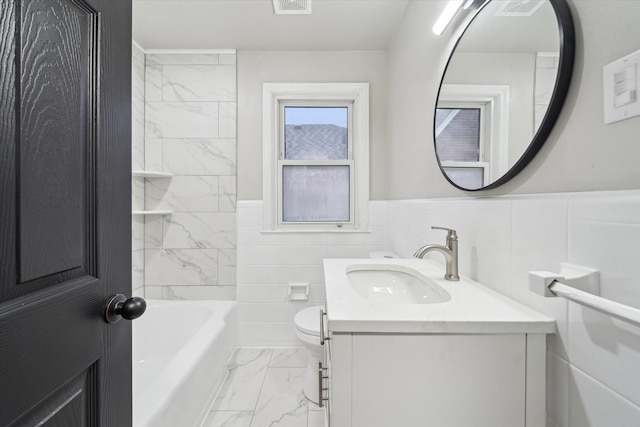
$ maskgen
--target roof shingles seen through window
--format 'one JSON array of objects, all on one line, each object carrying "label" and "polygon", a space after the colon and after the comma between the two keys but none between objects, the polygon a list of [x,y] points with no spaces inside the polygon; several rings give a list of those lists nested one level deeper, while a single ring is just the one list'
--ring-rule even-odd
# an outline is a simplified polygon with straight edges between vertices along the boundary
[{"label": "roof shingles seen through window", "polygon": [[348,158],[348,137],[347,128],[331,124],[312,124],[308,125],[285,125],[285,160],[343,160]]}]

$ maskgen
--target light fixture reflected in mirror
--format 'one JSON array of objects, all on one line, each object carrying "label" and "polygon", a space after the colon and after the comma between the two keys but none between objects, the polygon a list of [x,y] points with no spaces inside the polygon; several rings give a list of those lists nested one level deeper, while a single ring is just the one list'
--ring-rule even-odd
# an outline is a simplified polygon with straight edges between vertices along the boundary
[{"label": "light fixture reflected in mirror", "polygon": [[442,35],[451,22],[461,10],[467,10],[478,7],[487,0],[450,0],[436,22],[433,27],[433,32],[437,35]]},{"label": "light fixture reflected in mirror", "polygon": [[437,35],[442,35],[445,30],[456,15],[465,2],[465,0],[449,0],[443,11],[436,22],[433,27],[433,32]]}]

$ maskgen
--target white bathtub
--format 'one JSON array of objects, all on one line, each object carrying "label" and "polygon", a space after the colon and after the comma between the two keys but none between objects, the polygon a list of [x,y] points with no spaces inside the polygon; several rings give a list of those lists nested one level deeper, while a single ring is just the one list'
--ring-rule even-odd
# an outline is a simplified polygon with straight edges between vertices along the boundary
[{"label": "white bathtub", "polygon": [[236,344],[236,324],[235,303],[231,301],[170,301],[148,300],[147,312],[133,323],[133,427],[195,427],[201,425],[226,374],[227,362]]}]

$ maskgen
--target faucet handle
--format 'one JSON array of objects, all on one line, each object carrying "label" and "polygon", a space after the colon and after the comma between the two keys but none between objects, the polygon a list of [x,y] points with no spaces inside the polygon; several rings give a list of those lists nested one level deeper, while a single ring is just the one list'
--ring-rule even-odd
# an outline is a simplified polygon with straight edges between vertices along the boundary
[{"label": "faucet handle", "polygon": [[431,226],[432,229],[437,230],[443,230],[448,232],[447,235],[447,240],[457,240],[457,237],[456,230],[444,227],[436,226]]}]

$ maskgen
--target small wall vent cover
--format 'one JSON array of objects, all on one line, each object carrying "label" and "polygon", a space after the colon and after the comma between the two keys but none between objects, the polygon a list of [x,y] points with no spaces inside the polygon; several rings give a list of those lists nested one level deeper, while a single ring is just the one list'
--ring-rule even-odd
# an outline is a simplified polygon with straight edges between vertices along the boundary
[{"label": "small wall vent cover", "polygon": [[311,14],[311,0],[273,0],[274,12],[276,14]]},{"label": "small wall vent cover", "polygon": [[502,4],[495,13],[494,16],[525,17],[532,16],[537,10],[547,2],[547,0],[508,0],[504,1],[501,1]]}]

